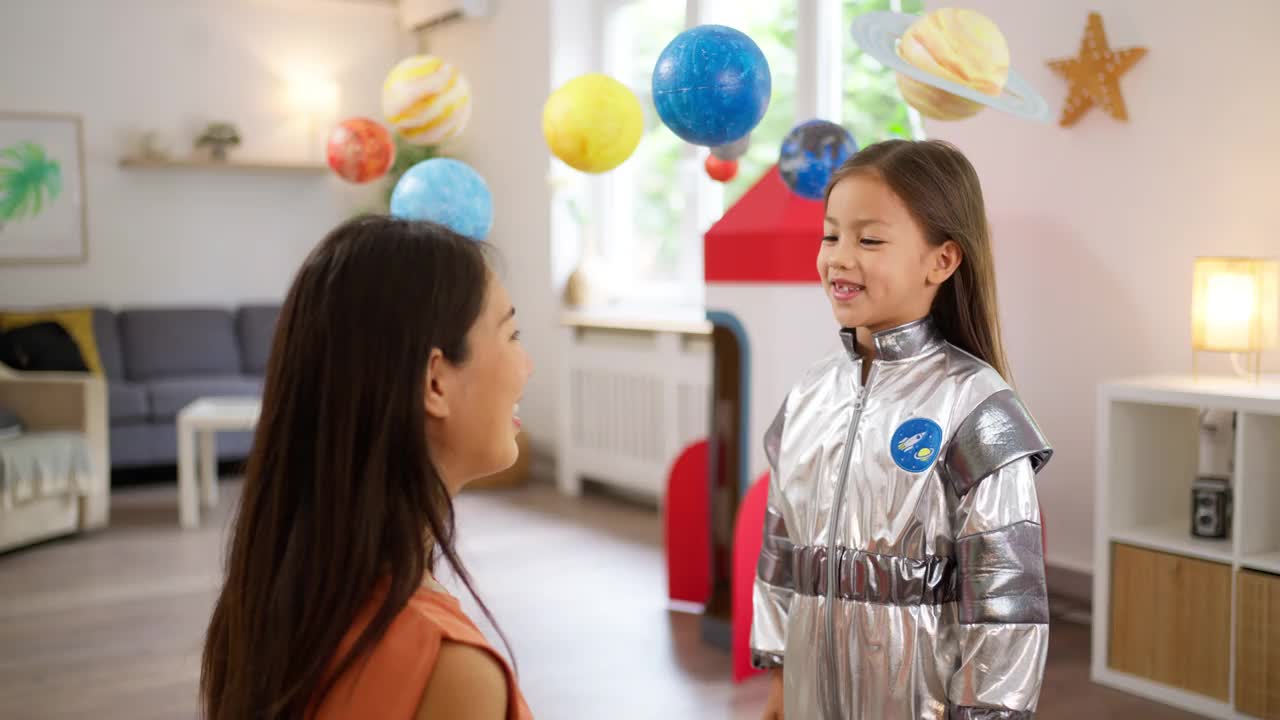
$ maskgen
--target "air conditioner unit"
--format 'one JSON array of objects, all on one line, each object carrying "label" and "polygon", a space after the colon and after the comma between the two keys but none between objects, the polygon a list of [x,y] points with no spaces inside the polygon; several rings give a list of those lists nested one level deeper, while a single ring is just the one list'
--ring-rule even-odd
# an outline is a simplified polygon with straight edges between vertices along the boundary
[{"label": "air conditioner unit", "polygon": [[399,0],[401,24],[407,30],[418,30],[454,20],[485,17],[491,12],[491,0]]}]

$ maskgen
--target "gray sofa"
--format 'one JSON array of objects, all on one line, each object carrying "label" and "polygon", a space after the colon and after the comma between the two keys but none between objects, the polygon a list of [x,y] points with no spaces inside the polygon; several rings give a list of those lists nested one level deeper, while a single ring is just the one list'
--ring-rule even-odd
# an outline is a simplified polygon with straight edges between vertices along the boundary
[{"label": "gray sofa", "polygon": [[[177,464],[176,415],[182,407],[201,396],[260,396],[275,325],[280,309],[278,305],[249,305],[232,309],[212,307],[110,309],[95,308],[93,318],[94,333],[108,387],[109,440],[112,469]],[[217,433],[219,460],[239,460],[246,457],[251,444],[252,432]]]}]

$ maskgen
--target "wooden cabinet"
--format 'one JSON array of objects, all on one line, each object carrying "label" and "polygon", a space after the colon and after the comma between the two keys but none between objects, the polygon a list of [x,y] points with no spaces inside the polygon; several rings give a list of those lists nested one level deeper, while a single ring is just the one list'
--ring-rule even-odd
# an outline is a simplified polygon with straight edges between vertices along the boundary
[{"label": "wooden cabinet", "polygon": [[1109,664],[1114,669],[1225,701],[1229,700],[1231,617],[1231,566],[1116,543],[1113,556],[1113,585]]},{"label": "wooden cabinet", "polygon": [[1280,576],[1244,570],[1237,576],[1237,625],[1239,632],[1236,645],[1236,710],[1259,718],[1280,719]]}]

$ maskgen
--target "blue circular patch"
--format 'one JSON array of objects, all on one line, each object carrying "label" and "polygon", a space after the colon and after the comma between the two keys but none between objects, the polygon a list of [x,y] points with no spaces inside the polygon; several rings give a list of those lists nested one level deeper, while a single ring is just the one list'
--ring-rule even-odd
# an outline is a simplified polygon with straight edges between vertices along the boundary
[{"label": "blue circular patch", "polygon": [[910,473],[919,473],[929,468],[935,460],[942,443],[942,428],[935,422],[925,418],[912,418],[901,424],[891,437],[890,452],[895,464]]}]

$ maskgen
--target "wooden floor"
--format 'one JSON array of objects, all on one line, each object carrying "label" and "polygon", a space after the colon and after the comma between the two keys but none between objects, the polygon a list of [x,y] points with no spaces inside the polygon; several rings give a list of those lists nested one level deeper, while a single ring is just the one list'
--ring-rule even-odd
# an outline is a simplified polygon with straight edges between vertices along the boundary
[{"label": "wooden floor", "polygon": [[[461,547],[485,598],[513,642],[527,699],[539,719],[756,719],[767,689],[759,677],[738,686],[730,682],[727,654],[699,641],[699,618],[667,609],[660,523],[653,510],[601,495],[570,501],[544,485],[517,490],[467,493],[459,500]],[[113,497],[111,529],[82,538],[57,541],[0,556],[0,717],[10,720],[194,718],[200,642],[219,581],[225,529],[238,485],[225,482],[221,505],[198,531],[177,529],[176,491],[172,485],[118,490]],[[1187,718],[1195,717],[1088,683],[1088,626],[1055,619],[1038,719]]]}]

